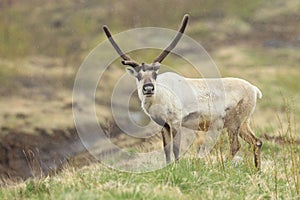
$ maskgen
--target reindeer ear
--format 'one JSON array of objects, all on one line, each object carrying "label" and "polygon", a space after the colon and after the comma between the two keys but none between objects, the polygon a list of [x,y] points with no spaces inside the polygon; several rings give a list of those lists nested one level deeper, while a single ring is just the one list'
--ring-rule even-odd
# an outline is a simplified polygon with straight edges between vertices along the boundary
[{"label": "reindeer ear", "polygon": [[135,77],[137,77],[138,73],[136,71],[133,67],[126,67],[126,69],[125,69],[127,73]]}]

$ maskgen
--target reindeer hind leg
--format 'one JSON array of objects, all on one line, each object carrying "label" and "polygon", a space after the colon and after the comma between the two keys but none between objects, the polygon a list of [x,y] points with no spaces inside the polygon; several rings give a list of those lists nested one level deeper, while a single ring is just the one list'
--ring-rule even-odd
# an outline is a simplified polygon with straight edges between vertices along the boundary
[{"label": "reindeer hind leg", "polygon": [[232,160],[236,154],[239,150],[241,146],[239,141],[238,138],[238,130],[236,129],[228,129],[228,133],[230,146],[230,151],[229,160]]},{"label": "reindeer hind leg", "polygon": [[224,127],[227,129],[229,140],[230,148],[230,152],[228,158],[230,160],[232,160],[241,147],[240,143],[238,139],[239,130],[241,123],[241,121],[238,115],[238,111],[239,107],[242,102],[241,100],[237,105],[237,107],[233,109],[228,109],[227,111],[227,115],[226,115]]},{"label": "reindeer hind leg", "polygon": [[253,149],[254,159],[255,167],[259,170],[261,167],[261,153],[262,141],[255,136],[249,125],[249,122],[245,122],[241,127],[239,133],[240,137],[244,139],[247,143],[251,145]]}]

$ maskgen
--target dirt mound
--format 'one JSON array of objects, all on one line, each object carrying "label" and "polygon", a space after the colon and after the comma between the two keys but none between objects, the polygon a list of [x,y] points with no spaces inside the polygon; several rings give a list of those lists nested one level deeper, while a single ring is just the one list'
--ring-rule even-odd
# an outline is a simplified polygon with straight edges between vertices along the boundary
[{"label": "dirt mound", "polygon": [[0,178],[19,179],[25,179],[32,176],[38,177],[44,174],[44,175],[57,170],[66,162],[68,158],[81,152],[84,151],[83,145],[81,144],[75,128],[71,128],[64,130],[52,130],[51,133],[41,129],[37,129],[37,134],[35,135],[12,131],[0,138]]}]

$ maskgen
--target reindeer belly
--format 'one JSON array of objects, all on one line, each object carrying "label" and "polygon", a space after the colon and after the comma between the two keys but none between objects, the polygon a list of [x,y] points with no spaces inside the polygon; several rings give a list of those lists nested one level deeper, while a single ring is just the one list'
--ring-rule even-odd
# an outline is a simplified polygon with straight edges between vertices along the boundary
[{"label": "reindeer belly", "polygon": [[178,113],[170,111],[163,112],[161,109],[162,112],[158,112],[150,114],[151,119],[158,124],[158,125],[163,126],[167,123],[168,124],[179,124],[180,120],[180,116],[177,115]]},{"label": "reindeer belly", "polygon": [[183,116],[182,125],[183,126],[190,129],[196,130],[207,131],[210,125],[211,117],[207,116],[203,116],[198,112],[194,112],[190,113],[184,117]]}]

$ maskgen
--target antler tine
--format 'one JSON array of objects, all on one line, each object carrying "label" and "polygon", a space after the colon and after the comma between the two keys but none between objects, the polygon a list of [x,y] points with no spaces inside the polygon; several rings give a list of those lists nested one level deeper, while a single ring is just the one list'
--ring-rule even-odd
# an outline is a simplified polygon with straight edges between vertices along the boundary
[{"label": "antler tine", "polygon": [[185,14],[182,21],[181,26],[175,38],[174,39],[167,48],[166,47],[164,51],[163,49],[163,51],[158,57],[154,59],[153,63],[157,62],[161,63],[165,58],[175,47],[181,38],[183,33],[184,33],[186,26],[188,22],[189,16],[188,14]]},{"label": "antler tine", "polygon": [[103,29],[108,39],[114,48],[124,61],[122,63],[125,65],[130,65],[134,67],[140,65],[135,61],[133,60],[127,55],[122,51],[113,38],[110,32],[108,27],[105,25],[104,24]]}]

